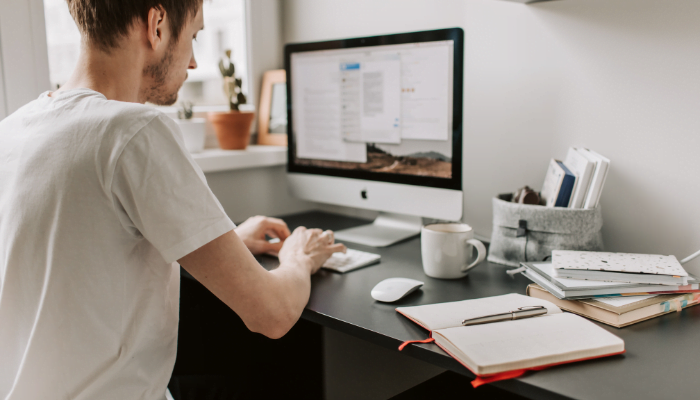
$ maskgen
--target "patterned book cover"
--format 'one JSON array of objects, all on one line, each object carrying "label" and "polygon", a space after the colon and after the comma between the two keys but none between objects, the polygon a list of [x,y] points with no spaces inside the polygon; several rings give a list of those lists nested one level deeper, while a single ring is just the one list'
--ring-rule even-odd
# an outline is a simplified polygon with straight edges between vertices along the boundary
[{"label": "patterned book cover", "polygon": [[556,250],[552,252],[552,261],[554,269],[584,270],[617,272],[662,275],[687,277],[688,273],[684,269],[678,261],[675,256],[669,256],[645,254],[598,252]]}]

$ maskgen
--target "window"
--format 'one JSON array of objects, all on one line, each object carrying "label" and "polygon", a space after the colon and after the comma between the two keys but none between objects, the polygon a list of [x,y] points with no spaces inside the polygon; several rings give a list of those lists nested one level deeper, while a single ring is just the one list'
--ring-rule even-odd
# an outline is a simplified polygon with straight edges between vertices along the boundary
[{"label": "window", "polygon": [[[179,99],[189,101],[198,106],[213,106],[228,104],[223,90],[221,77],[218,67],[218,61],[226,49],[232,49],[232,57],[236,66],[236,74],[243,79],[243,92],[249,94],[246,36],[245,0],[209,0],[204,2],[204,30],[198,34],[197,41],[193,43],[195,56],[199,67],[189,72],[189,77],[180,92]],[[44,0],[50,76],[52,88],[65,83],[74,69],[78,59],[80,47],[80,34],[70,14],[65,0]]]}]

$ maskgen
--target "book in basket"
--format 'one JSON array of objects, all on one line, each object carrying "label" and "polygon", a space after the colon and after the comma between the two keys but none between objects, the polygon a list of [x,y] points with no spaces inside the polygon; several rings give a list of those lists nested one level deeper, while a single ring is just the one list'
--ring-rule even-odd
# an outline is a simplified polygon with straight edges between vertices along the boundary
[{"label": "book in basket", "polygon": [[[485,298],[411,307],[400,307],[395,310],[429,331],[433,342],[476,375],[477,379],[472,383],[475,387],[481,384],[520,376],[529,370],[540,370],[555,365],[620,354],[625,351],[623,340],[586,319],[570,313],[563,313],[559,307],[548,301],[518,294],[509,294]],[[467,326],[461,326],[464,320],[508,312],[530,306],[545,306],[547,311],[546,315],[522,319]],[[412,341],[403,343],[402,348]]]}]

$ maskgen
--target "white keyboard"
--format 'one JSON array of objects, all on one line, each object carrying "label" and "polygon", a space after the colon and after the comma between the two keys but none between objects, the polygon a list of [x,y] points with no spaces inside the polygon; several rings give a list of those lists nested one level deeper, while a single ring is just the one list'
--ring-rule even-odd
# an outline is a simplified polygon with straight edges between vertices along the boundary
[{"label": "white keyboard", "polygon": [[347,253],[335,253],[321,266],[323,268],[343,273],[379,262],[381,257],[380,255],[351,249],[347,249]]}]

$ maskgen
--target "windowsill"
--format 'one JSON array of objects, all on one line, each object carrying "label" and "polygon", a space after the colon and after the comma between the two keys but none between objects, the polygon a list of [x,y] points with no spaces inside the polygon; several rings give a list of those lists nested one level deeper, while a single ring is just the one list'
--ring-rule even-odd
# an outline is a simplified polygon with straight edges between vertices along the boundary
[{"label": "windowsill", "polygon": [[[196,113],[219,112],[227,112],[230,110],[228,105],[222,105],[193,106],[193,112]],[[177,118],[177,111],[182,108],[179,106],[159,106],[151,105],[167,115]],[[255,106],[251,104],[243,104],[239,106],[241,111],[255,111]]]},{"label": "windowsill", "polygon": [[287,146],[271,146],[249,145],[246,150],[234,150],[206,149],[200,153],[192,154],[194,159],[205,173],[255,168],[285,165],[287,162]]}]

